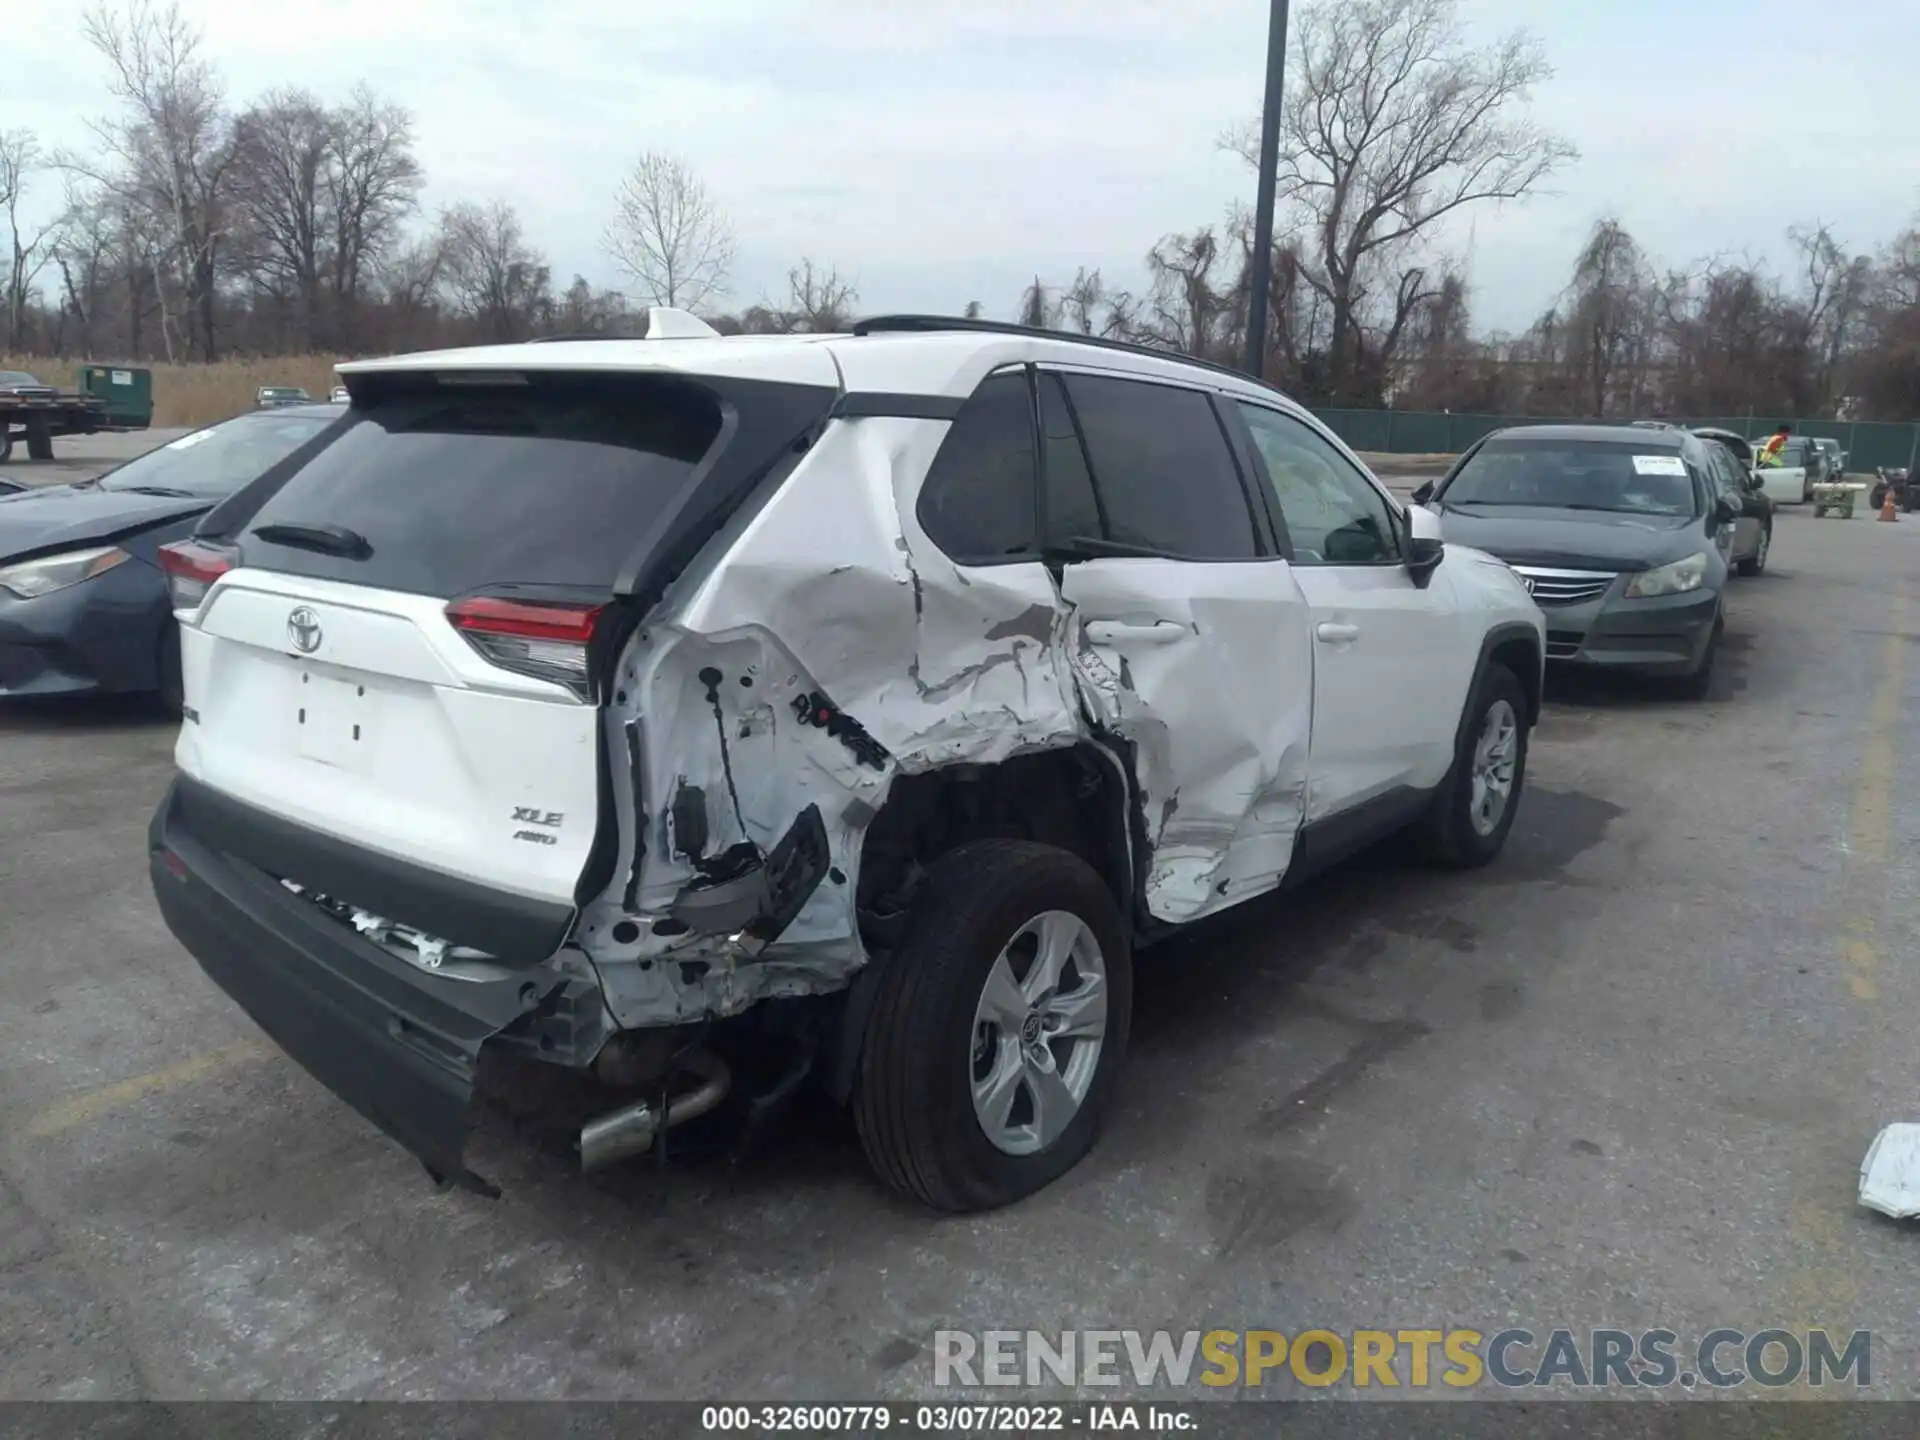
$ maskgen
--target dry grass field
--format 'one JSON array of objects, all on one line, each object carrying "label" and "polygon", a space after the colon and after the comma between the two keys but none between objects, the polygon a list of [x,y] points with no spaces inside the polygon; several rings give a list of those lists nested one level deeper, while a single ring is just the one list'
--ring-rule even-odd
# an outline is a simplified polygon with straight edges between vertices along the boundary
[{"label": "dry grass field", "polygon": [[[173,364],[147,362],[152,372],[155,409],[152,424],[157,427],[195,426],[213,422],[252,407],[257,388],[266,384],[299,386],[317,399],[324,399],[334,382],[332,358],[321,356],[291,356],[287,357],[234,359],[210,364]],[[0,355],[0,370],[23,370],[63,390],[73,389],[82,360]],[[111,361],[116,357],[100,356],[95,363]]]}]

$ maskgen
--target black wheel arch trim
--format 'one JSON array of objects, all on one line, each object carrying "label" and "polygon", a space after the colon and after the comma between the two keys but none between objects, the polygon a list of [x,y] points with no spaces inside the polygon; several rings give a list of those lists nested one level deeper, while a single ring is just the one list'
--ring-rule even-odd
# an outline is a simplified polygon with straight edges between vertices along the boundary
[{"label": "black wheel arch trim", "polygon": [[[1518,675],[1528,701],[1527,723],[1530,728],[1538,722],[1543,700],[1545,655],[1540,633],[1532,626],[1520,621],[1509,621],[1494,625],[1483,635],[1471,683],[1467,693],[1469,703],[1477,692],[1497,650],[1517,641],[1525,642],[1535,656],[1535,672],[1532,676]],[[1470,709],[1463,707],[1456,736],[1456,755],[1472,719]]]}]

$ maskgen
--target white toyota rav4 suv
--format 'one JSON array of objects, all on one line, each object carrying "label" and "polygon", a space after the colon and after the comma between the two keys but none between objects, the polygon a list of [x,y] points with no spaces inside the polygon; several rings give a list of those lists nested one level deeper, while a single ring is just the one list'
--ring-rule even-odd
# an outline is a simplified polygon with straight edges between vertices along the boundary
[{"label": "white toyota rav4 suv", "polygon": [[1386,832],[1411,825],[1443,863],[1488,862],[1512,826],[1542,683],[1543,618],[1504,563],[1440,541],[1431,516],[1398,504],[1321,424],[1282,395],[1227,370],[1112,342],[937,317],[878,318],[839,335],[721,338],[679,312],[655,312],[648,337],[480,348],[342,365],[353,403],[340,421],[211,514],[164,558],[180,620],[185,706],[174,784],[151,823],[151,876],[165,921],[203,967],[287,1052],[450,1183],[492,1190],[466,1167],[468,1113],[483,1050],[569,1068],[598,1082],[574,1142],[588,1167],[647,1150],[686,1121],[719,1134],[815,1077],[847,1105],[878,1173],[933,1207],[977,1210],[1036,1191],[1086,1154],[1127,1048],[1134,948],[1182,925],[1301,880]]}]

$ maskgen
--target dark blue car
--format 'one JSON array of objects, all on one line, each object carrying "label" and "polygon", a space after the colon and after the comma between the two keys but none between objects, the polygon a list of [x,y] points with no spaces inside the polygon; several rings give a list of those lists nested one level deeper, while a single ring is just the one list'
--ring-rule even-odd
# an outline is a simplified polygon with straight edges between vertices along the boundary
[{"label": "dark blue car", "polygon": [[178,635],[156,551],[165,543],[184,538],[214,505],[261,474],[344,415],[345,406],[322,404],[253,412],[188,434],[90,481],[0,494],[0,696],[156,692],[174,710],[180,699]]}]

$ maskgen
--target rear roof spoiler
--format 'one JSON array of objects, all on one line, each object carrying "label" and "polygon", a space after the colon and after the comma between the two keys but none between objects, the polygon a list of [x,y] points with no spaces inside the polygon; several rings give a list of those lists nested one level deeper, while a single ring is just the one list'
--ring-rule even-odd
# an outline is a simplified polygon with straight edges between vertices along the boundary
[{"label": "rear roof spoiler", "polygon": [[646,328],[642,335],[613,334],[602,331],[575,333],[538,337],[528,343],[545,343],[608,339],[642,339],[652,340],[721,338],[721,333],[692,312],[672,307],[652,307],[648,310]]}]

